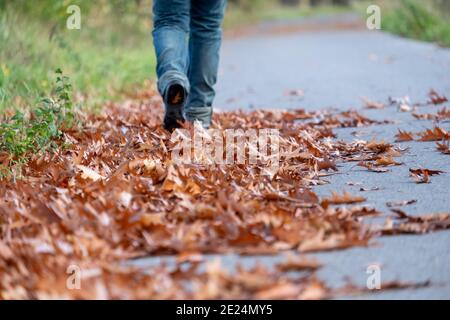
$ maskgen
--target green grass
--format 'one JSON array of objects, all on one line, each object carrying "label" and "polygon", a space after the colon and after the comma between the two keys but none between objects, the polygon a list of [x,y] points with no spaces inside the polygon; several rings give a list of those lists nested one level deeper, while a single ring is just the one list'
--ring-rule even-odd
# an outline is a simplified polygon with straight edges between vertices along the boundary
[{"label": "green grass", "polygon": [[403,0],[394,0],[383,3],[382,26],[383,30],[391,32],[405,37],[417,39],[425,41],[434,42],[442,46],[450,47],[450,0],[441,1]]},{"label": "green grass", "polygon": [[71,78],[76,92],[84,96],[84,106],[90,108],[100,105],[106,100],[113,99],[125,91],[136,86],[142,87],[146,79],[154,78],[155,61],[150,30],[150,21],[147,26],[139,26],[144,19],[139,20],[135,29],[130,25],[117,22],[117,17],[90,13],[82,19],[82,30],[70,30],[65,27],[65,18],[52,20],[50,15],[48,20],[35,15],[31,12],[25,13],[8,8],[0,11],[0,112],[17,108],[26,108],[35,104],[41,96],[49,94],[54,69],[62,67]]}]

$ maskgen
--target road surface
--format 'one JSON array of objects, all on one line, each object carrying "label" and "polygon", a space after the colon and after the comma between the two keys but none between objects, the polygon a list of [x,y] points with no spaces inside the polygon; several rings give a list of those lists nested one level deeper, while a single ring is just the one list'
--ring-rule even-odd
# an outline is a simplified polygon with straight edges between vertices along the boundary
[{"label": "road surface", "polygon": [[[339,139],[351,140],[358,139],[369,140],[373,138],[393,142],[398,129],[419,132],[434,125],[431,121],[416,120],[409,112],[399,112],[396,107],[387,107],[381,110],[364,110],[360,97],[366,97],[375,101],[386,102],[388,98],[409,96],[412,102],[426,102],[428,93],[431,88],[450,97],[450,50],[441,48],[435,45],[402,38],[378,31],[370,31],[362,27],[336,27],[341,22],[354,22],[356,17],[345,15],[337,18],[314,18],[298,23],[298,30],[290,23],[285,32],[269,32],[283,24],[275,23],[263,26],[243,36],[226,38],[224,42],[216,105],[221,110],[265,108],[303,108],[307,110],[334,108],[345,110],[353,108],[372,118],[395,120],[396,124],[360,128],[336,129]],[[358,298],[379,299],[450,299],[450,230],[425,235],[385,237],[376,239],[377,245],[370,248],[358,248],[335,252],[311,254],[325,265],[317,274],[331,287],[341,287],[347,277],[360,286],[366,286],[367,266],[374,263],[381,264],[381,281],[396,280],[410,282],[432,281],[433,285],[422,289],[374,292]],[[391,173],[381,174],[373,173],[350,164],[340,165],[340,174],[329,177],[331,184],[314,188],[319,195],[328,195],[333,191],[348,191],[356,195],[361,194],[368,199],[367,203],[389,214],[386,202],[391,201],[416,199],[418,203],[402,208],[411,214],[424,214],[450,211],[450,156],[437,153],[434,143],[400,143],[409,149],[401,159],[405,165],[391,168]],[[408,170],[411,166],[443,170],[445,174],[432,177],[431,184],[417,184],[411,181]],[[249,266],[258,261],[270,265],[286,257],[241,257],[230,255],[222,258],[223,263],[231,269],[237,262]],[[349,186],[347,182],[361,182],[365,188],[378,187],[379,191],[359,192],[360,186]],[[136,261],[137,265],[147,265],[160,262],[161,258],[150,258]],[[285,94],[293,90],[303,90],[303,97],[293,97]],[[436,112],[439,107],[422,107],[418,113]],[[448,130],[450,126],[448,122],[439,124]]]}]

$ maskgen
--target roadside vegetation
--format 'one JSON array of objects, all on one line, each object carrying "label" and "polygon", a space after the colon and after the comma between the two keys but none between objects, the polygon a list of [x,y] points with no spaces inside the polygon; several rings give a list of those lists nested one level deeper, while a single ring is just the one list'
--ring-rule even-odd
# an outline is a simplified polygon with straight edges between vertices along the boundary
[{"label": "roadside vegetation", "polygon": [[63,74],[62,70],[58,69],[55,73],[55,81],[50,95],[41,99],[38,103],[27,111],[16,110],[14,114],[10,117],[4,116],[0,125],[0,180],[4,178],[11,178],[14,180],[21,177],[22,166],[26,164],[34,156],[39,156],[48,151],[55,150],[58,148],[57,139],[62,138],[62,129],[70,129],[75,125],[76,119],[76,112],[74,103],[72,101],[72,86],[68,77]]},{"label": "roadside vegetation", "polygon": [[390,32],[405,37],[436,43],[442,46],[450,47],[450,0],[432,0],[428,1],[418,0],[383,0],[378,2],[382,8],[382,30]]}]

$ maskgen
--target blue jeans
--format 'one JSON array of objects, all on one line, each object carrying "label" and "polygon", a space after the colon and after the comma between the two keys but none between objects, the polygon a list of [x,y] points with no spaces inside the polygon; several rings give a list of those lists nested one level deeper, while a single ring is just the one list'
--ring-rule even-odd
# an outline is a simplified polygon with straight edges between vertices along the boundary
[{"label": "blue jeans", "polygon": [[153,10],[154,20],[153,40],[157,58],[158,89],[163,97],[170,85],[174,83],[182,84],[188,93],[188,97],[184,106],[185,118],[189,121],[199,120],[205,128],[210,125],[212,113],[212,106],[215,95],[214,86],[216,84],[219,60],[219,53],[222,36],[221,24],[223,19],[226,0],[154,0]]}]

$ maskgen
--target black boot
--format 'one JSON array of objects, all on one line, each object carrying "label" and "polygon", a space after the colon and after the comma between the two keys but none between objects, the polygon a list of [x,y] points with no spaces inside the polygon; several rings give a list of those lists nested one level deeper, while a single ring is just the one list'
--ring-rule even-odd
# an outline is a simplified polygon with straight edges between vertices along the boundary
[{"label": "black boot", "polygon": [[174,83],[168,87],[167,91],[164,98],[165,107],[164,128],[169,131],[172,131],[177,128],[181,127],[181,123],[185,121],[183,114],[183,109],[185,102],[187,98],[187,93],[185,89],[182,85],[178,83]]}]

